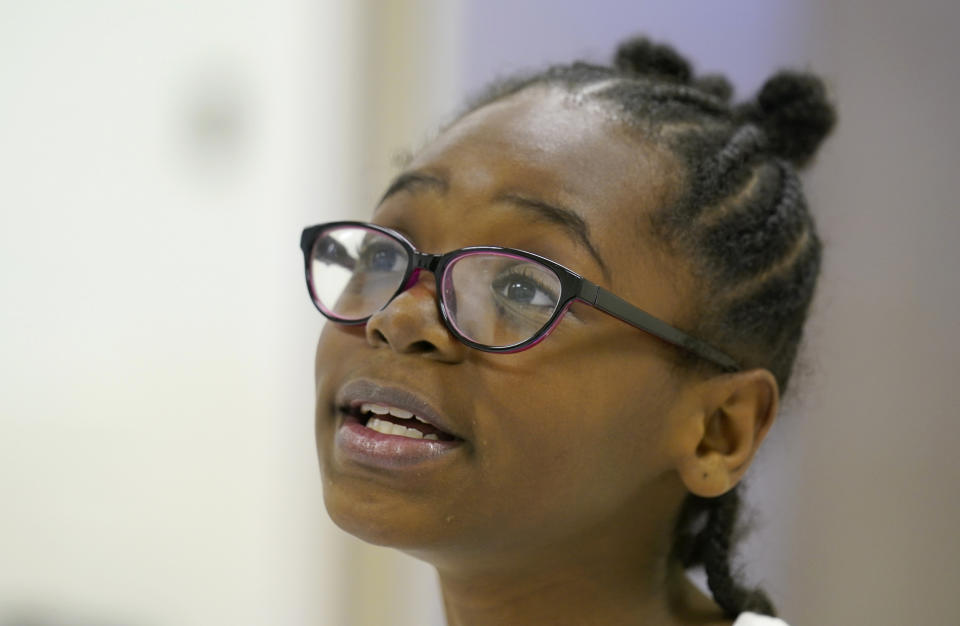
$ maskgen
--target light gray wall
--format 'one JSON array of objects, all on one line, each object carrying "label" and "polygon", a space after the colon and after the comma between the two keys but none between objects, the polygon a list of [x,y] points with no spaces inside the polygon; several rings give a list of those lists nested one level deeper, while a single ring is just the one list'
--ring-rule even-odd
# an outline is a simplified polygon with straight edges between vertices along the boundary
[{"label": "light gray wall", "polygon": [[468,0],[464,7],[462,67],[462,89],[469,93],[481,88],[493,78],[521,70],[580,59],[604,63],[611,57],[616,43],[638,32],[668,42],[696,61],[699,69],[708,72],[723,71],[741,91],[753,92],[772,68],[801,61],[809,57],[807,43],[811,16],[804,3],[793,0],[739,0],[735,2],[703,2],[699,0],[665,0],[626,2],[619,0],[572,1],[528,0],[513,2],[506,0]]},{"label": "light gray wall", "polygon": [[826,147],[811,182],[811,194],[828,244],[824,279],[811,339],[817,370],[809,415],[795,434],[797,451],[787,469],[798,477],[791,512],[796,521],[783,539],[791,548],[790,594],[785,603],[800,624],[960,624],[956,590],[960,581],[960,493],[955,451],[960,435],[955,399],[960,360],[960,262],[957,175],[960,158],[960,131],[955,110],[960,97],[956,39],[960,4],[945,0],[914,2],[848,0],[821,4],[809,49],[815,66],[829,69],[839,101],[841,121],[833,141]]},{"label": "light gray wall", "polygon": [[740,98],[752,94],[772,70],[785,66],[814,70],[826,79],[836,96],[841,122],[806,179],[808,194],[827,246],[824,272],[794,390],[750,478],[753,532],[743,548],[747,577],[765,584],[793,625],[854,624],[960,623],[960,611],[951,595],[960,582],[958,471],[951,455],[960,435],[951,386],[960,367],[960,294],[956,172],[960,154],[960,129],[954,111],[960,99],[955,37],[960,18],[960,4],[945,0],[901,3],[891,0],[701,2],[583,2],[476,0],[465,3],[462,91],[474,92],[497,75],[577,58],[606,61],[616,41],[639,31],[669,42],[695,60],[698,70],[721,71],[734,79]]}]

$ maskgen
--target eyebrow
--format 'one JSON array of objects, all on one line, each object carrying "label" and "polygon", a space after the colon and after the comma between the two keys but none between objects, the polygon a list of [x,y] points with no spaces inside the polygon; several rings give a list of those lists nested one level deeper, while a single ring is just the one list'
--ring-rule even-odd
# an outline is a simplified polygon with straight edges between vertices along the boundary
[{"label": "eyebrow", "polygon": [[[589,237],[589,228],[585,220],[576,212],[568,208],[551,204],[541,200],[527,197],[518,193],[506,192],[495,197],[493,201],[510,204],[517,208],[530,212],[550,223],[560,226],[574,241],[585,248],[600,267],[605,278],[609,283],[610,275],[607,266]],[[441,177],[421,172],[408,172],[397,177],[389,186],[378,204],[382,203],[391,196],[402,191],[415,192],[422,190],[431,190],[444,194],[449,190],[449,182]]]},{"label": "eyebrow", "polygon": [[382,204],[387,199],[391,196],[402,191],[417,191],[423,188],[430,189],[442,193],[446,193],[449,187],[448,183],[444,178],[420,172],[409,172],[400,175],[391,183],[381,198],[378,204]]},{"label": "eyebrow", "polygon": [[576,212],[565,207],[550,204],[538,199],[529,198],[515,193],[503,193],[494,199],[498,202],[504,202],[521,209],[530,211],[547,222],[558,225],[564,229],[573,239],[587,250],[601,268],[604,276],[609,282],[610,278],[607,266],[589,237],[589,227],[583,218]]}]

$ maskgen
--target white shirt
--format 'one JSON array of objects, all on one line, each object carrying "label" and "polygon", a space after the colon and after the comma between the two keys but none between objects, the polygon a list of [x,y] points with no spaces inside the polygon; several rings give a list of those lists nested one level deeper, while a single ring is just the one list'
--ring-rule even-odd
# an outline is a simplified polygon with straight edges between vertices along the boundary
[{"label": "white shirt", "polygon": [[742,613],[733,624],[733,626],[788,626],[785,622],[779,619],[767,616],[764,616],[752,613]]}]

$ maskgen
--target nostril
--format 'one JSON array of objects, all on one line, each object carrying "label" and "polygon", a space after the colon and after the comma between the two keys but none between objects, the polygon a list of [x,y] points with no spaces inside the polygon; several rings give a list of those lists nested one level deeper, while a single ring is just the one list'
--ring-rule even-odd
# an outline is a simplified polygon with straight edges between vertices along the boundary
[{"label": "nostril", "polygon": [[373,335],[373,339],[378,342],[389,345],[389,342],[384,334],[378,329],[374,329],[371,334]]},{"label": "nostril", "polygon": [[433,343],[429,342],[430,341],[420,340],[412,343],[409,347],[409,351],[419,353],[425,353],[429,352],[436,351],[436,348]]}]

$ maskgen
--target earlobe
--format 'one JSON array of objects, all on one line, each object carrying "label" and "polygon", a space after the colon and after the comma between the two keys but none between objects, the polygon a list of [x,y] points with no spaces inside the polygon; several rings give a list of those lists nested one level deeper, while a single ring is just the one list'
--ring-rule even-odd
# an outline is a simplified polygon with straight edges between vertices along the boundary
[{"label": "earlobe", "polygon": [[778,408],[779,392],[775,378],[767,369],[757,369],[713,378],[698,385],[690,392],[694,395],[686,403],[688,414],[682,419],[681,454],[677,467],[680,478],[690,492],[703,497],[716,497],[730,490],[740,481],[773,422]]}]

